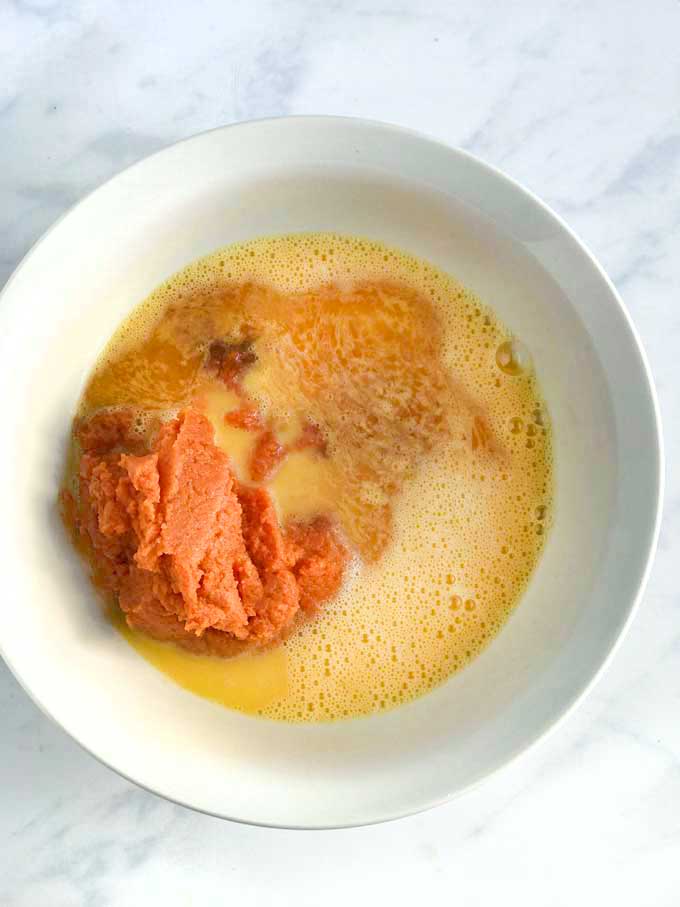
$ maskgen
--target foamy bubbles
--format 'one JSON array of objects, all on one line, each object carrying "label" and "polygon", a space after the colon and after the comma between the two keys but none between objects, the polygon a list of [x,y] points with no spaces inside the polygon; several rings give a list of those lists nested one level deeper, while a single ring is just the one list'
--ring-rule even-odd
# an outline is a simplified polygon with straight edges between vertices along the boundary
[{"label": "foamy bubbles", "polygon": [[[539,393],[528,350],[505,329],[479,299],[433,265],[373,241],[333,234],[305,234],[261,239],[223,249],[189,266],[161,287],[124,323],[103,357],[99,375],[115,374],[119,384],[99,384],[105,405],[115,405],[130,377],[130,358],[156,332],[145,374],[133,387],[147,387],[157,380],[153,357],[165,355],[163,323],[185,331],[187,347],[176,366],[176,377],[155,403],[164,411],[193,388],[199,356],[192,360],[192,330],[234,331],[234,311],[247,331],[250,311],[263,324],[285,324],[289,294],[306,294],[332,284],[356,307],[356,317],[341,323],[334,319],[334,298],[322,310],[306,309],[287,334],[280,331],[258,349],[262,371],[253,373],[248,390],[266,411],[297,413],[302,401],[316,408],[310,415],[325,426],[323,407],[306,392],[297,400],[296,382],[346,392],[324,368],[324,358],[301,374],[298,364],[314,358],[321,337],[360,379],[370,380],[383,361],[360,348],[361,331],[382,329],[399,337],[415,299],[426,299],[440,337],[436,350],[448,377],[441,394],[453,392],[457,408],[452,431],[436,434],[436,444],[415,446],[410,435],[411,385],[398,382],[403,343],[385,359],[400,397],[384,404],[403,407],[403,439],[395,428],[386,453],[399,488],[390,495],[389,544],[376,547],[378,558],[356,558],[339,595],[284,644],[286,681],[267,702],[229,698],[229,705],[270,718],[294,721],[342,719],[391,708],[426,692],[472,660],[502,626],[518,600],[536,564],[549,527],[552,499],[551,443],[546,410]],[[385,484],[374,474],[377,457],[367,458],[356,496],[340,501],[342,485],[327,463],[308,484],[307,498],[317,493],[326,506],[335,506],[340,520],[351,520],[354,506],[385,514]],[[349,393],[330,432],[330,462],[336,456],[345,482],[352,445],[360,452],[372,437],[369,426],[357,421],[355,397]],[[294,512],[301,495],[284,486],[284,476],[271,491]],[[288,371],[281,371],[279,360],[288,343],[303,354]],[[289,463],[290,483],[300,483],[306,466],[302,460]],[[185,669],[177,681],[206,695]],[[425,370],[419,379],[427,391],[435,372]],[[380,298],[354,288],[381,285]],[[430,431],[429,408],[417,425]],[[351,333],[354,327],[359,335],[354,354]],[[343,448],[342,433],[356,432]],[[357,548],[369,542],[357,533]],[[385,291],[386,282],[404,290]],[[162,655],[155,654],[154,663],[162,667]]]},{"label": "foamy bubbles", "polygon": [[531,359],[530,354],[526,346],[516,339],[512,339],[501,342],[496,351],[496,363],[499,369],[504,373],[511,376],[518,376],[528,373],[531,367]]}]

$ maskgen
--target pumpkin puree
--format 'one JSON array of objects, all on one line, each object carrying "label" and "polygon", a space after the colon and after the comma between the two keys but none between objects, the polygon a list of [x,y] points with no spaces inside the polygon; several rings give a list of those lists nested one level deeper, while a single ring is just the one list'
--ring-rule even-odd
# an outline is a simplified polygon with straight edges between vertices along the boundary
[{"label": "pumpkin puree", "polygon": [[323,602],[337,594],[350,555],[328,518],[319,517],[308,523],[292,522],[281,528],[268,490],[238,483],[226,454],[215,445],[213,427],[206,417],[190,407],[162,426],[150,451],[133,432],[131,412],[122,410],[98,413],[79,427],[78,436],[82,451],[79,473],[79,504],[76,528],[87,541],[98,583],[116,596],[130,626],[160,640],[170,640],[196,653],[232,655],[249,648],[265,646],[285,638],[296,622],[314,613]]}]

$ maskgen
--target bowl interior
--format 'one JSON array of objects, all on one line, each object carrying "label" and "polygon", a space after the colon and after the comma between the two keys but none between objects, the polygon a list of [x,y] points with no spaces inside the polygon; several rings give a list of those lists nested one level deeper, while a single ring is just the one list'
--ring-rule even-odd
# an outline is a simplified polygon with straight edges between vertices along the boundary
[{"label": "bowl interior", "polygon": [[[31,253],[6,287],[0,309],[0,376],[8,389],[1,459],[5,478],[2,547],[11,618],[0,626],[0,650],[33,698],[90,752],[134,781],[177,801],[215,814],[258,823],[314,827],[366,823],[418,810],[460,791],[497,768],[540,736],[583,691],[604,662],[633,610],[654,544],[660,496],[659,437],[653,394],[638,344],[611,286],[587,253],[552,214],[511,182],[468,156],[404,131],[359,121],[312,118],[254,123],[210,132],[170,148],[126,171],[88,197],[53,228]],[[557,491],[554,526],[543,557],[520,606],[500,634],[472,665],[424,698],[380,716],[326,725],[294,726],[253,719],[221,708],[179,689],[140,658],[104,620],[83,571],[60,530],[55,504],[70,419],[85,377],[102,346],[125,314],[173,271],[220,246],[258,235],[328,229],[379,239],[431,260],[477,292],[531,349],[554,428]]]}]

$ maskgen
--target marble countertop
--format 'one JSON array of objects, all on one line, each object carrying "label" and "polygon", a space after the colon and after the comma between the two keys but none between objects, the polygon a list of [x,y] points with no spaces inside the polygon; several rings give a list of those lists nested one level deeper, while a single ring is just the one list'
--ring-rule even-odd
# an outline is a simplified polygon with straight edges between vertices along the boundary
[{"label": "marble countertop", "polygon": [[157,4],[115,0],[6,0],[0,4],[0,286],[45,228],[78,198],[119,169],[170,142],[216,125],[249,118],[296,113],[352,114],[405,124],[469,150],[520,180],[562,214],[601,260],[626,300],[648,351],[660,394],[670,468],[660,548],[643,606],[614,663],[583,706],[547,741],[474,792],[432,812],[383,826],[332,833],[300,833],[243,827],[191,813],[137,789],[94,761],[37,710],[0,664],[0,904],[10,907],[117,907],[270,903],[276,896],[299,907],[355,902],[496,904],[556,907],[576,904],[677,905],[680,899],[680,595],[676,589],[680,556],[680,481],[673,468],[680,453],[680,253],[680,4],[675,0],[523,0],[505,4],[482,0],[295,0],[291,2],[216,0]]}]

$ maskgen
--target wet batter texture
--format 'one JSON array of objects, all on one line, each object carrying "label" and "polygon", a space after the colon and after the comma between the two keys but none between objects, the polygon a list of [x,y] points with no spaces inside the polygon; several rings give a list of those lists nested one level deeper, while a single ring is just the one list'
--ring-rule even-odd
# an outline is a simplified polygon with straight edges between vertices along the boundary
[{"label": "wet batter texture", "polygon": [[63,493],[65,517],[90,561],[96,583],[113,598],[126,620],[117,622],[134,648],[188,689],[243,711],[294,721],[351,717],[394,706],[430,689],[475,656],[508,617],[539,557],[551,511],[551,451],[547,417],[526,352],[484,305],[447,275],[425,262],[374,242],[331,234],[274,237],[229,247],[193,264],[167,282],[133,313],[110,342],[84,391],[74,433],[74,467]]}]

